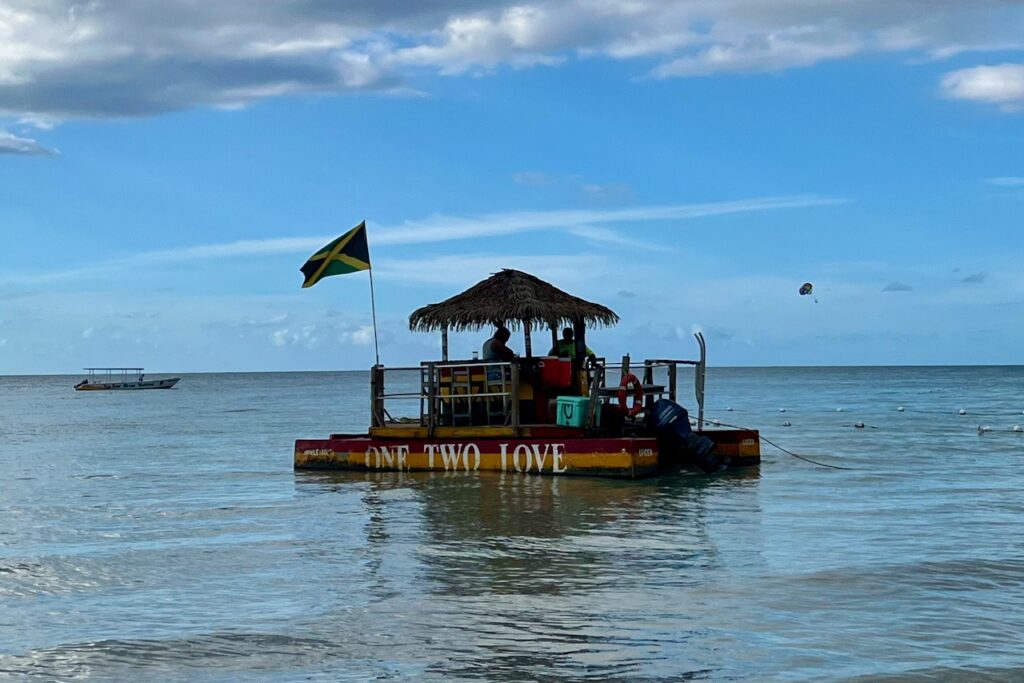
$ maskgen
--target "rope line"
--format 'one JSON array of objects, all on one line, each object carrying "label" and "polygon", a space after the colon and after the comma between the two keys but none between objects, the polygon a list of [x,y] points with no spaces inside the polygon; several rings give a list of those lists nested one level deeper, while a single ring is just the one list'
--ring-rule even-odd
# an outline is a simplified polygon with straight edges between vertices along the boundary
[{"label": "rope line", "polygon": [[760,434],[760,438],[767,443],[786,454],[809,463],[823,467],[840,470],[855,470],[856,468],[841,466],[820,462],[798,454],[790,451],[776,444],[766,437]]},{"label": "rope line", "polygon": [[[793,452],[780,446],[769,439],[759,432],[760,439],[782,452],[800,460],[822,467],[840,470],[856,470],[856,468],[849,467],[830,464],[817,461],[810,458]],[[716,419],[717,424],[723,426],[742,430],[757,431],[749,428],[725,423]],[[709,420],[704,421],[709,423]]]}]

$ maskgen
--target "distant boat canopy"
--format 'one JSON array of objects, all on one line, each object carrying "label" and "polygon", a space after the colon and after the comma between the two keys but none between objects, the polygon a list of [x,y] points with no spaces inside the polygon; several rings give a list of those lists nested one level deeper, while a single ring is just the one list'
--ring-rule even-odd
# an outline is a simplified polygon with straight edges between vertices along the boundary
[{"label": "distant boat canopy", "polygon": [[175,377],[152,380],[145,380],[144,368],[138,367],[92,367],[84,369],[89,376],[74,386],[75,391],[128,390],[153,389],[169,389],[179,382],[181,378]]}]

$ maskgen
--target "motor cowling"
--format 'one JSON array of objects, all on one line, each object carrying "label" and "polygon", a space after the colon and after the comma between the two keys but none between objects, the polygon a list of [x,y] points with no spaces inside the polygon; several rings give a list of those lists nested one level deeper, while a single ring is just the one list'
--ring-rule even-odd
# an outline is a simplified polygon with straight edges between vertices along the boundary
[{"label": "motor cowling", "polygon": [[716,452],[714,442],[707,437],[693,433],[686,409],[669,399],[660,399],[654,403],[650,419],[651,425],[660,441],[674,447],[682,460],[692,462],[707,474],[723,470],[726,465],[724,458]]}]

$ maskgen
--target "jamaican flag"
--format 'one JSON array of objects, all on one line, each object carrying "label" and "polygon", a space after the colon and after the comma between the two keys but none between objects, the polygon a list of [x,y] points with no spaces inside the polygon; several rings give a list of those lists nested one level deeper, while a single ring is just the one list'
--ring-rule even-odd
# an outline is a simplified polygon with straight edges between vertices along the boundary
[{"label": "jamaican flag", "polygon": [[370,264],[365,221],[316,252],[300,269],[304,276],[303,288],[311,287],[324,277],[351,273],[370,269]]}]

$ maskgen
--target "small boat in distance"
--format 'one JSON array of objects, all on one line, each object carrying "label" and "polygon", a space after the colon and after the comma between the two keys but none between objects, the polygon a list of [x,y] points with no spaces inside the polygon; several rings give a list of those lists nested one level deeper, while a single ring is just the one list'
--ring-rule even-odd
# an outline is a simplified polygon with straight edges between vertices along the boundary
[{"label": "small boat in distance", "polygon": [[89,375],[73,387],[77,391],[125,390],[160,389],[170,389],[181,380],[177,377],[146,380],[144,374],[144,368],[83,368]]}]

